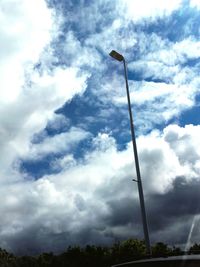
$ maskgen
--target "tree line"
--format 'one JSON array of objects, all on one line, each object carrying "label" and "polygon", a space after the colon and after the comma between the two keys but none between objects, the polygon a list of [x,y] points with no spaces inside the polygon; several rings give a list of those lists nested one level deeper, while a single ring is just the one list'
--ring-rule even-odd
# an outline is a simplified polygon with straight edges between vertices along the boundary
[{"label": "tree line", "polygon": [[[83,247],[77,246],[69,247],[62,253],[58,255],[54,255],[52,252],[48,253],[44,253],[40,255],[36,256],[15,256],[14,254],[10,253],[5,250],[0,248],[0,266],[3,267],[91,267],[108,267],[114,264],[122,263],[123,262],[137,260],[146,258],[146,250],[144,241],[139,240],[135,239],[130,239],[125,241],[116,243],[109,247],[90,245]],[[178,247],[169,247],[166,243],[159,242],[152,246],[152,257],[165,257],[179,255],[183,255],[185,252]],[[186,252],[189,254],[200,254],[200,244],[195,244]]]}]

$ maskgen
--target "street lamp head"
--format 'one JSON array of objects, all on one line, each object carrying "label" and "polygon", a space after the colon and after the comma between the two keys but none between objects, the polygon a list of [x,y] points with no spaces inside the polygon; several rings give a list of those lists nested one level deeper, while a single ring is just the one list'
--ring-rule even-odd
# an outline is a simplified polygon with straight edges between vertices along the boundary
[{"label": "street lamp head", "polygon": [[124,57],[120,54],[114,50],[112,50],[109,54],[110,56],[119,61],[123,61],[124,59]]}]

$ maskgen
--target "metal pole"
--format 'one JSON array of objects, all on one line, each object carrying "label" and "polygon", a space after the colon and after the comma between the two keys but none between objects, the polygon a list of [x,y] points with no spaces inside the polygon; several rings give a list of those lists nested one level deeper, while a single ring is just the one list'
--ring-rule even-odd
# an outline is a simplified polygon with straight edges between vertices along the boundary
[{"label": "metal pole", "polygon": [[145,208],[145,205],[143,191],[142,182],[140,173],[140,169],[138,156],[137,149],[135,134],[133,121],[133,117],[131,109],[131,105],[130,98],[128,80],[127,75],[127,71],[125,59],[123,57],[124,71],[126,86],[127,97],[128,105],[130,120],[130,124],[132,140],[133,149],[135,161],[135,165],[137,178],[138,189],[140,202],[141,211],[143,226],[145,240],[147,251],[148,254],[151,255],[151,248],[149,236],[148,226]]}]

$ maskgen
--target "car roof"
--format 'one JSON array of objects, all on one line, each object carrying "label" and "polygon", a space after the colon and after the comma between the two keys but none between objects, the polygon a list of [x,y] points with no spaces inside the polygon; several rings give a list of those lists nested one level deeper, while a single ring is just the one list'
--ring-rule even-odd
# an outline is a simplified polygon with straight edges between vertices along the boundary
[{"label": "car roof", "polygon": [[127,266],[134,263],[136,264],[137,263],[157,262],[170,261],[183,261],[192,260],[194,261],[199,260],[200,262],[200,254],[196,255],[187,255],[173,256],[157,258],[153,258],[140,260],[128,262],[120,264],[114,265],[111,267],[120,267]]}]

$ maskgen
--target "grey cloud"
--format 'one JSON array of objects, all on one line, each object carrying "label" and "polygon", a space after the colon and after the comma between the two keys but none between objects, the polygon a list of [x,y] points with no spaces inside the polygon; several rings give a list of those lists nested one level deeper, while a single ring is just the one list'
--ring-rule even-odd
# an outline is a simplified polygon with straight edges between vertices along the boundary
[{"label": "grey cloud", "polygon": [[[73,152],[56,163],[54,167],[59,167],[59,173],[46,176],[37,181],[24,181],[25,176],[12,166],[13,160],[21,156],[27,158],[30,152],[37,156],[64,150],[63,143],[71,148],[70,144],[86,137],[88,133],[72,126],[73,131],[50,138],[46,134],[30,148],[31,141],[34,134],[44,129],[56,110],[76,94],[82,94],[87,86],[86,81],[89,77],[89,87],[93,94],[86,99],[96,105],[96,98],[101,99],[98,103],[100,111],[98,115],[103,120],[112,115],[116,124],[115,113],[121,114],[121,129],[126,128],[124,99],[125,92],[116,89],[124,87],[124,78],[117,73],[122,67],[104,60],[111,48],[122,50],[128,61],[137,60],[130,67],[130,80],[135,77],[134,66],[141,74],[141,80],[153,77],[158,81],[130,82],[130,89],[136,111],[136,125],[143,124],[143,129],[150,129],[154,124],[164,122],[180,113],[183,109],[193,106],[198,87],[198,68],[188,70],[181,65],[193,57],[193,52],[184,57],[180,41],[175,50],[173,42],[157,33],[148,34],[140,24],[135,25],[131,19],[125,20],[123,12],[117,10],[117,4],[113,6],[113,1],[93,1],[91,5],[75,6],[73,1],[57,1],[58,9],[62,8],[64,15],[58,38],[53,40],[48,51],[56,55],[43,55],[41,69],[30,70],[30,76],[15,103],[1,104],[1,152],[2,158],[0,162],[2,179],[0,199],[1,199],[0,245],[17,253],[39,253],[43,251],[53,251],[58,252],[73,244],[101,243],[105,244],[112,243],[116,238],[123,239],[130,237],[143,238],[140,208],[138,200],[137,185],[130,181],[135,178],[134,165],[132,161],[132,151],[128,145],[123,151],[118,151],[114,138],[101,134],[93,140],[94,145],[93,150],[87,152],[82,161],[78,162],[72,156]],[[190,133],[198,132],[198,127],[191,127],[182,139],[177,133],[181,128],[177,126],[166,133],[158,132],[153,139],[148,135],[138,138],[146,204],[152,241],[164,241],[183,244],[186,242],[192,223],[195,223],[193,235],[197,234],[200,219],[194,216],[199,213],[199,195],[198,191],[199,159],[199,133],[196,137]],[[48,125],[58,131],[67,127],[68,123],[64,118],[58,118]],[[10,179],[16,175],[22,183],[14,183],[10,186]],[[194,40],[185,45],[193,45],[198,53],[198,43]],[[178,172],[183,172],[186,178],[175,178]],[[111,76],[110,66],[116,69]],[[73,67],[64,69],[63,65]],[[181,102],[181,96],[185,96]]]},{"label": "grey cloud", "polygon": [[75,200],[74,198],[74,202],[79,211],[82,211],[87,209],[86,203],[85,202],[83,198],[84,197],[79,196],[81,195],[76,195]]},{"label": "grey cloud", "polygon": [[194,179],[189,182],[183,177],[179,177],[174,180],[173,184],[173,188],[168,192],[164,194],[158,194],[152,195],[148,201],[149,212],[152,214],[152,218],[156,218],[159,214],[158,220],[163,223],[169,221],[164,218],[170,218],[168,219],[173,220],[180,216],[190,215],[194,215],[200,213],[200,208],[197,204],[200,200],[200,183],[198,179]]},{"label": "grey cloud", "polygon": [[[164,194],[153,194],[148,197],[147,207],[148,211],[150,231],[154,241],[162,240],[171,244],[175,242],[181,244],[185,244],[191,227],[194,216],[200,213],[200,209],[197,204],[200,200],[199,187],[200,189],[200,182],[196,179],[194,179],[189,182],[183,177],[179,177],[174,180],[173,184],[173,188],[168,192]],[[192,235],[192,242],[195,242],[194,236],[196,235]]]},{"label": "grey cloud", "polygon": [[[48,205],[48,200],[43,199],[41,194],[40,201],[36,198],[28,203],[21,202],[25,211],[23,215],[20,210],[21,218],[19,217],[21,228],[16,229],[13,233],[10,231],[5,234],[1,235],[1,243],[5,247],[19,254],[36,254],[44,251],[62,251],[69,245],[77,244],[81,245],[92,244],[110,244],[116,240],[122,240],[131,237],[143,238],[140,209],[138,197],[127,196],[127,193],[122,186],[121,181],[121,188],[110,194],[105,193],[98,206],[96,201],[93,203],[83,200],[82,196],[78,194],[74,196],[74,200],[77,210],[68,210],[67,201],[65,207],[66,211],[63,210],[64,206],[61,207]],[[171,244],[185,244],[192,224],[193,217],[200,212],[196,203],[199,203],[199,189],[200,185],[198,180],[194,179],[188,182],[184,177],[179,177],[174,180],[172,189],[162,194],[149,194],[145,197],[151,238],[153,242],[162,241]],[[191,241],[197,240],[193,238],[198,231],[198,225],[199,221],[197,219]],[[103,207],[106,203],[109,212],[104,213]],[[124,196],[120,195],[120,189],[122,190]],[[36,216],[32,223],[32,217]],[[30,207],[35,206],[36,210]],[[96,194],[101,192],[96,191]],[[44,200],[47,206],[44,205]]]},{"label": "grey cloud", "polygon": [[117,200],[117,195],[116,198],[111,201],[108,201],[107,204],[109,206],[110,212],[110,217],[109,215],[107,219],[106,217],[106,222],[107,222],[109,226],[125,226],[128,224],[138,224],[138,222],[141,222],[140,213],[140,209],[138,201],[130,197],[126,197],[118,199]]}]

